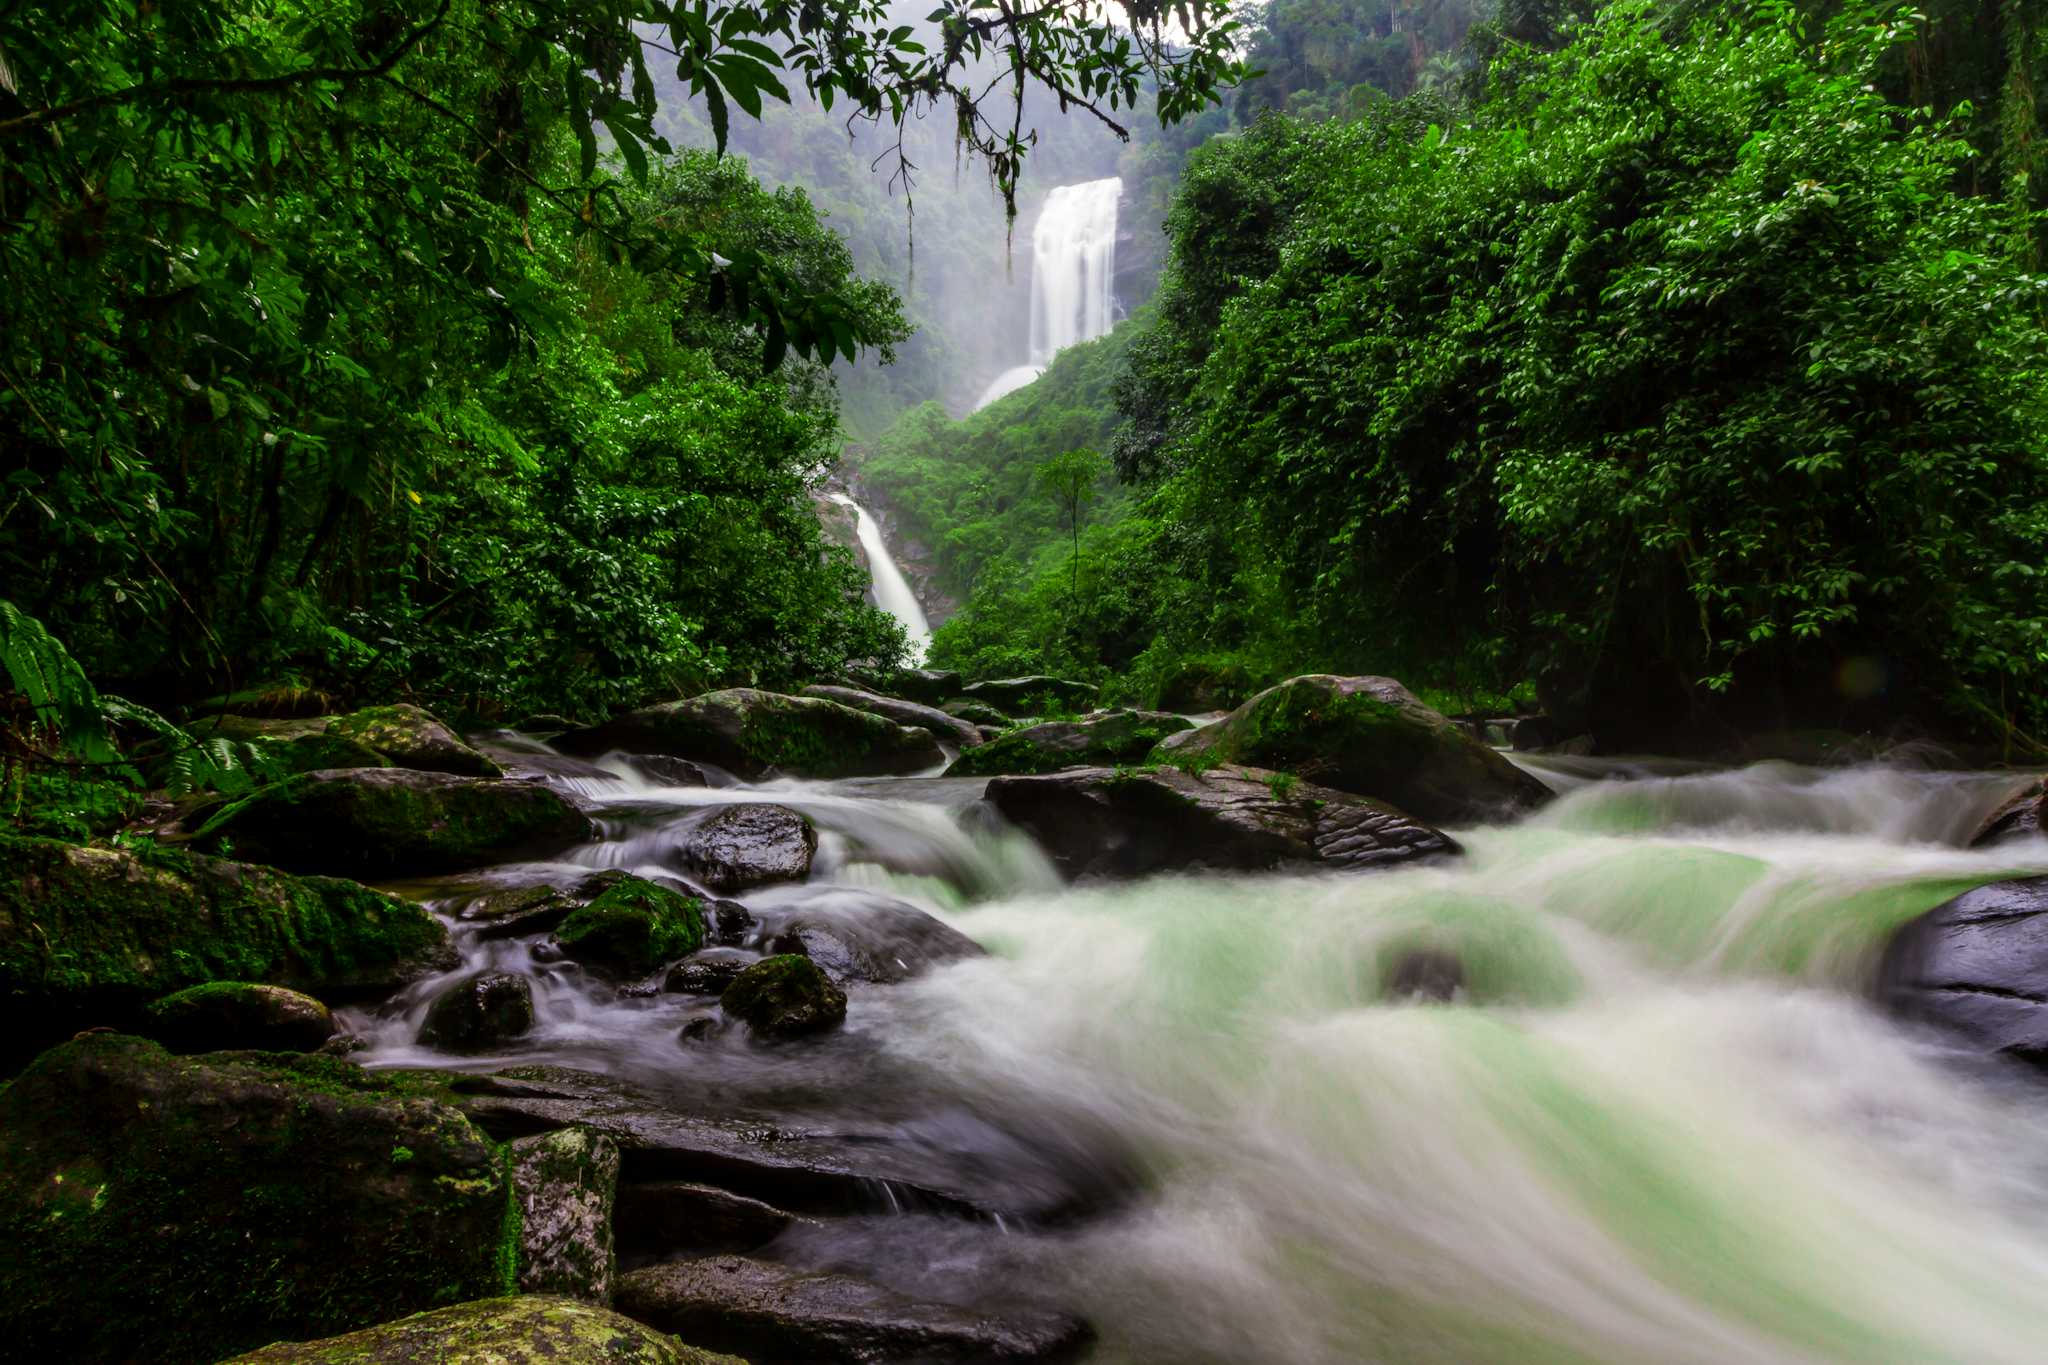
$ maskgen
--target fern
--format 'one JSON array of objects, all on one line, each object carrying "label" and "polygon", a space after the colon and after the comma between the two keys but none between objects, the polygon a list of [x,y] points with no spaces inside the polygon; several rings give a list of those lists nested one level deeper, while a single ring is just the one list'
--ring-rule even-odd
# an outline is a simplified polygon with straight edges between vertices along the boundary
[{"label": "fern", "polygon": [[165,782],[168,793],[175,797],[202,790],[211,790],[230,797],[244,794],[287,775],[283,764],[251,743],[220,738],[197,741],[173,755]]},{"label": "fern", "polygon": [[118,764],[121,758],[111,739],[103,699],[66,648],[37,620],[0,598],[0,658],[13,688],[27,699],[31,712],[30,729],[44,742],[89,763]]}]

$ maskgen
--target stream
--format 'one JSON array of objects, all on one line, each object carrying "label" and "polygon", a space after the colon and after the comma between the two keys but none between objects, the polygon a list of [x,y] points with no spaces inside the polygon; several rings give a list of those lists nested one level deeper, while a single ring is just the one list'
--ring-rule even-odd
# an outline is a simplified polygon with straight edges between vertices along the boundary
[{"label": "stream", "polygon": [[[985,1308],[1037,1303],[1080,1313],[1099,1333],[1091,1362],[2038,1362],[2048,1318],[2048,1088],[2018,1067],[1986,1064],[1869,1003],[1878,957],[1893,929],[1973,884],[2048,871],[2048,842],[1960,848],[2002,789],[1996,777],[1891,767],[1702,769],[1676,763],[1527,758],[1561,799],[1515,827],[1455,830],[1466,856],[1430,866],[1352,875],[1166,876],[1135,883],[1064,886],[1036,847],[986,814],[979,781],[920,778],[668,787],[613,755],[593,767],[504,733],[491,752],[593,805],[606,835],[559,862],[494,869],[485,879],[571,881],[603,866],[668,877],[679,835],[717,805],[765,799],[804,811],[821,833],[811,880],[746,893],[759,941],[796,914],[887,919],[911,905],[989,949],[888,984],[851,984],[845,1027],[810,1041],[762,1047],[741,1031],[679,1039],[716,997],[621,994],[530,940],[482,940],[457,922],[465,973],[486,965],[534,978],[537,1026],[510,1054],[444,1057],[412,1041],[440,977],[347,1022],[371,1040],[368,1065],[483,1069],[540,1061],[607,1073],[677,1107],[879,1143],[947,1188],[985,1189],[1011,1216],[936,1211],[879,1186],[869,1209],[793,1227],[756,1256],[857,1273],[921,1297]],[[1389,995],[1389,964],[1420,949],[1459,959],[1464,983],[1449,1003]],[[442,886],[428,903],[451,913],[463,899]]]}]

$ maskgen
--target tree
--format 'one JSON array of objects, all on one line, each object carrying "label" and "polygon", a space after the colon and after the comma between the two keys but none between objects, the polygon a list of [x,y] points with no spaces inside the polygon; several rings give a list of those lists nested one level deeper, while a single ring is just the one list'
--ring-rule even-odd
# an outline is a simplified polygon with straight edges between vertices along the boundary
[{"label": "tree", "polygon": [[1078,579],[1080,563],[1080,526],[1086,509],[1096,499],[1100,481],[1108,467],[1103,457],[1093,449],[1080,447],[1043,459],[1036,468],[1035,480],[1039,488],[1055,505],[1067,523],[1072,544],[1072,594],[1075,604],[1079,602]]}]

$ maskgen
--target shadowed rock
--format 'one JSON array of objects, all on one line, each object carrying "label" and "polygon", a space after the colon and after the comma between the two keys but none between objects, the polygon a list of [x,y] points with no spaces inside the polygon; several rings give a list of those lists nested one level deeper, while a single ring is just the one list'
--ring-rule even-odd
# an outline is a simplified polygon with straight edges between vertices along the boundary
[{"label": "shadowed rock", "polygon": [[757,962],[739,974],[720,995],[720,1006],[726,1014],[747,1024],[754,1033],[768,1039],[790,1039],[836,1027],[845,1019],[846,997],[817,964],[802,955],[783,953]]},{"label": "shadowed rock", "polygon": [[189,1054],[239,1049],[288,1052],[308,1052],[318,1049],[336,1032],[333,1017],[325,1005],[308,995],[277,986],[243,982],[213,982],[187,988],[156,1001],[148,1007],[148,1034],[174,1053]]},{"label": "shadowed rock", "polygon": [[699,1350],[614,1312],[561,1297],[526,1295],[477,1301],[431,1311],[342,1336],[313,1341],[276,1344],[234,1359],[226,1365],[747,1365],[735,1358]]},{"label": "shadowed rock", "polygon": [[461,979],[444,990],[429,1007],[418,1042],[450,1053],[467,1054],[491,1051],[529,1031],[535,1019],[530,984],[526,977],[496,972],[481,972]]},{"label": "shadowed rock", "polygon": [[799,1221],[797,1216],[765,1202],[703,1184],[678,1181],[664,1181],[628,1186],[621,1190],[616,1220],[619,1249],[628,1254],[745,1252],[764,1246]]},{"label": "shadowed rock", "polygon": [[2018,839],[2041,836],[2048,827],[2048,778],[2036,778],[2022,784],[1986,818],[1968,841],[1969,847],[1983,847]]},{"label": "shadowed rock", "polygon": [[964,752],[945,772],[948,777],[1043,773],[1073,767],[1133,763],[1143,760],[1164,738],[1195,727],[1183,717],[1162,713],[1119,710],[1072,721],[1049,722],[1006,732],[975,749]]},{"label": "shadowed rock", "polygon": [[670,755],[715,764],[743,777],[756,778],[772,769],[793,775],[825,778],[917,772],[937,765],[944,758],[933,735],[818,697],[790,696],[739,687],[626,713],[600,726],[562,735],[556,747],[573,754],[597,754],[613,749]]}]

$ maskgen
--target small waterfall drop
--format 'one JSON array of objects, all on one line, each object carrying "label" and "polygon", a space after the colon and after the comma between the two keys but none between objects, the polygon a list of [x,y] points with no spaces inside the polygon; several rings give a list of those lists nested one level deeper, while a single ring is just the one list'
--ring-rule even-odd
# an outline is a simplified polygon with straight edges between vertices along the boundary
[{"label": "small waterfall drop", "polygon": [[913,667],[922,663],[931,641],[931,629],[921,604],[888,550],[879,527],[871,515],[852,498],[844,494],[830,494],[832,500],[852,509],[856,517],[857,537],[867,557],[877,605],[902,623],[909,642],[908,663]]},{"label": "small waterfall drop", "polygon": [[1030,363],[1005,370],[985,390],[976,405],[977,409],[1033,381],[1063,348],[1107,334],[1113,324],[1115,307],[1113,284],[1121,179],[1111,178],[1056,187],[1048,197],[1033,232],[1033,267],[1030,333]]}]

